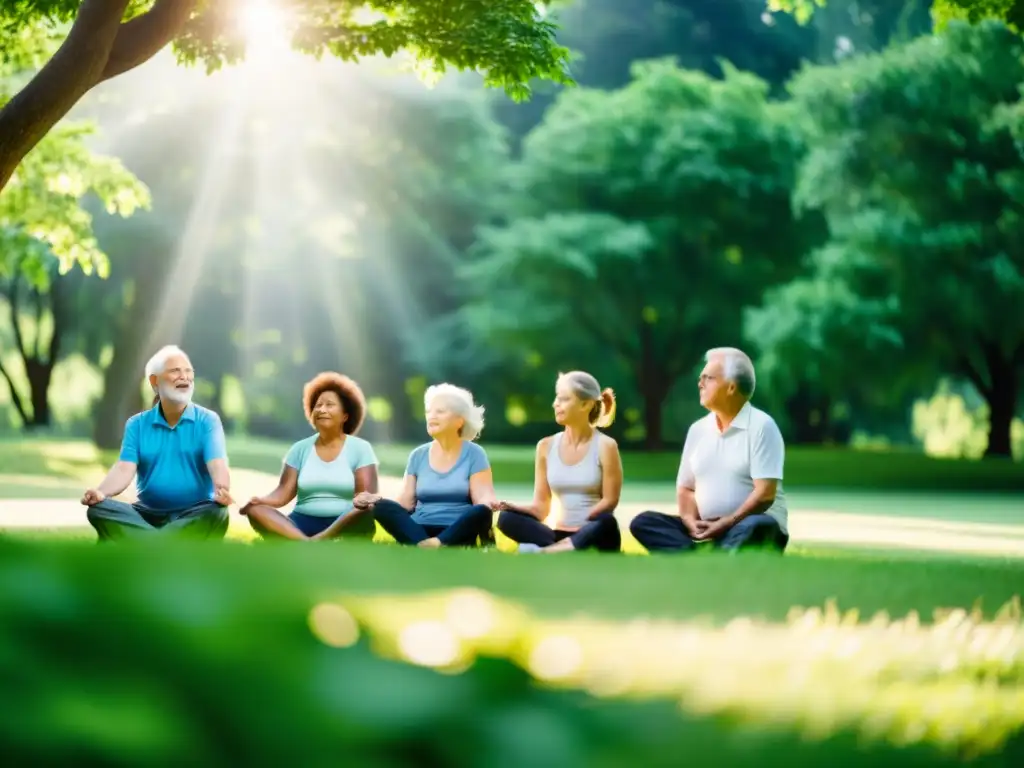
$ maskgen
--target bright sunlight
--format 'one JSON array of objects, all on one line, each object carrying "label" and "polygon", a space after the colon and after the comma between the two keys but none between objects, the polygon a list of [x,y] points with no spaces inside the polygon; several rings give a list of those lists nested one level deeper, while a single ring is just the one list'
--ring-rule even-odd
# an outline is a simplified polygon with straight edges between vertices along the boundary
[{"label": "bright sunlight", "polygon": [[254,56],[258,57],[277,52],[287,48],[288,19],[280,7],[270,0],[248,0],[241,13],[240,24],[247,43],[247,56]]}]

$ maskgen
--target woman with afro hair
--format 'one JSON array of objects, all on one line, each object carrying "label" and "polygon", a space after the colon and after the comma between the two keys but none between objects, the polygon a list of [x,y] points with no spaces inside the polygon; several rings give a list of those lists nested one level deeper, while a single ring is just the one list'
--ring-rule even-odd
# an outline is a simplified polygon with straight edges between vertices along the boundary
[{"label": "woman with afro hair", "polygon": [[[321,540],[346,535],[372,536],[376,528],[368,505],[352,502],[360,494],[376,494],[378,487],[378,462],[371,444],[357,435],[366,414],[365,398],[360,388],[351,378],[334,372],[323,372],[304,385],[302,400],[306,418],[317,433],[295,443],[286,454],[278,486],[267,495],[253,498],[241,510],[255,530],[264,536],[294,540]],[[279,510],[298,497],[292,513],[285,515]]]}]

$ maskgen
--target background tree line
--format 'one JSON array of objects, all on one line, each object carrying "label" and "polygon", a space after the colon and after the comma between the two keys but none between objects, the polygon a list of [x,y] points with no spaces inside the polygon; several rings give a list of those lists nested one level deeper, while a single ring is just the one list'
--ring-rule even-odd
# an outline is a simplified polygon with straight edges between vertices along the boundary
[{"label": "background tree line", "polygon": [[[421,435],[420,399],[427,382],[444,378],[470,387],[489,408],[488,441],[529,442],[549,429],[551,389],[557,370],[583,367],[617,390],[622,408],[615,436],[651,448],[677,443],[699,409],[692,390],[703,349],[728,343],[751,349],[760,367],[758,402],[776,414],[791,442],[844,444],[862,434],[909,444],[927,428],[948,432],[954,401],[989,455],[1011,454],[1024,382],[1024,316],[1014,305],[1024,292],[1019,236],[1021,40],[1002,24],[955,25],[935,36],[928,2],[831,1],[802,25],[788,14],[767,12],[763,0],[578,0],[561,10],[558,42],[572,50],[575,88],[536,82],[534,98],[522,104],[482,90],[473,76],[448,78],[433,90],[361,67],[323,78],[329,97],[317,109],[289,88],[262,87],[259,97],[241,102],[219,74],[205,81],[159,62],[106,84],[74,112],[55,155],[38,148],[24,166],[40,179],[0,195],[0,227],[5,239],[0,400],[9,428],[88,431],[101,446],[116,446],[125,417],[140,407],[140,368],[157,343],[180,342],[193,354],[201,393],[239,431],[282,439],[301,435],[300,384],[319,369],[340,369],[357,376],[372,399],[369,430],[376,439],[413,440]],[[71,219],[68,247],[93,248],[87,255],[40,248],[32,232]],[[139,113],[140,95],[154,90],[171,105]],[[101,127],[93,139],[73,129],[82,118]],[[978,450],[975,438],[957,440],[948,450]],[[60,274],[61,259],[94,268]]]}]

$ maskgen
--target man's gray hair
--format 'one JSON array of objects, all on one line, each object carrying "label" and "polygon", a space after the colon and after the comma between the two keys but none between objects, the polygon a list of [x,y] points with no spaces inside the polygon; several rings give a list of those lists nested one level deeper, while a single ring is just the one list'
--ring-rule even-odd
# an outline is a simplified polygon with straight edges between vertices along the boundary
[{"label": "man's gray hair", "polygon": [[713,348],[705,353],[705,361],[709,362],[713,359],[719,359],[722,363],[724,379],[735,383],[739,392],[749,401],[755,391],[756,379],[754,366],[750,357],[740,349],[728,347]]},{"label": "man's gray hair", "polygon": [[177,356],[182,356],[188,359],[188,355],[179,347],[175,345],[167,345],[158,350],[149,360],[146,364],[145,369],[145,375],[147,379],[151,376],[163,373],[170,358]]}]

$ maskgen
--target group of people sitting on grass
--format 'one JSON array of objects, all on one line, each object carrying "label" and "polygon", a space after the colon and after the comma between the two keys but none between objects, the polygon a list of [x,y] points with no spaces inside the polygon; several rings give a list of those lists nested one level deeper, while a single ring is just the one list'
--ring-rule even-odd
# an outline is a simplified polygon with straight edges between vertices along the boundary
[{"label": "group of people sitting on grass", "polygon": [[[555,386],[554,419],[561,430],[537,443],[533,500],[525,505],[497,498],[487,453],[476,441],[484,426],[484,410],[467,390],[448,384],[432,385],[425,393],[426,430],[431,440],[410,452],[400,492],[392,500],[378,493],[378,461],[371,443],[359,437],[367,403],[357,383],[335,372],[321,373],[305,385],[301,402],[315,433],[295,443],[286,453],[277,487],[241,506],[239,511],[262,536],[303,541],[374,535],[375,521],[400,544],[430,548],[475,545],[493,540],[493,525],[518,545],[518,552],[621,551],[620,527],[614,514],[624,485],[622,463],[616,441],[599,430],[613,423],[615,395],[588,373],[575,371],[559,375]],[[701,403],[710,413],[689,427],[676,480],[678,509],[672,514],[650,511],[634,516],[628,528],[649,552],[692,551],[701,544],[731,550],[754,545],[783,551],[788,543],[787,510],[782,487],[785,442],[773,418],[750,404],[756,383],[751,358],[736,348],[710,349],[697,384]],[[193,403],[194,373],[187,354],[173,345],[156,352],[144,371],[155,394],[153,406],[127,420],[119,458],[102,482],[82,495],[89,521],[103,541],[175,531],[191,538],[221,538],[228,529],[228,509],[233,503],[224,431],[217,413]],[[135,479],[138,501],[131,503],[115,500]],[[291,513],[282,511],[295,499]]]}]

